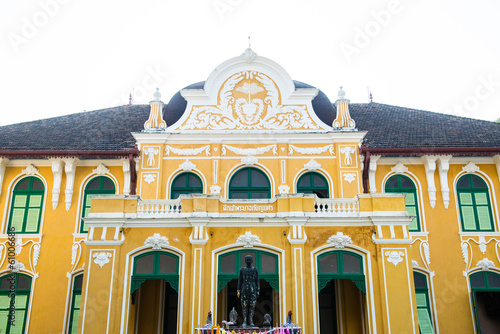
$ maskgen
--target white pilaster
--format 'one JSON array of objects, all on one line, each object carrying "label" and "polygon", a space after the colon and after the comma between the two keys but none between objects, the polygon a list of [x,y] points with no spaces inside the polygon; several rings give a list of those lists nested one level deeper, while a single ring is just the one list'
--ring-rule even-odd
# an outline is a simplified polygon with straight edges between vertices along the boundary
[{"label": "white pilaster", "polygon": [[0,158],[0,194],[1,196],[1,191],[4,179],[5,172],[6,170],[6,166],[9,160],[10,159],[4,158]]},{"label": "white pilaster", "polygon": [[424,163],[426,174],[428,187],[428,191],[430,204],[432,208],[435,208],[436,202],[436,189],[435,185],[434,176],[436,168],[436,164],[437,156],[432,156],[426,155],[422,157],[422,159]]},{"label": "white pilaster", "polygon": [[[500,155],[495,155],[493,158],[496,165],[497,172],[499,179],[500,177]],[[1,183],[0,185],[1,187]]]},{"label": "white pilaster", "polygon": [[123,193],[126,195],[130,195],[131,189],[131,172],[129,159],[122,159],[122,163],[124,176],[124,184]]},{"label": "white pilaster", "polygon": [[375,193],[377,192],[375,175],[377,168],[377,160],[381,157],[379,156],[372,156],[370,157],[369,168],[369,192],[371,193]]},{"label": "white pilaster", "polygon": [[67,159],[64,159],[65,164],[66,184],[65,197],[66,209],[68,212],[70,208],[72,203],[72,198],[74,185],[74,181],[76,169],[76,166],[78,162],[78,158],[71,158]]},{"label": "white pilaster", "polygon": [[452,157],[451,155],[448,155],[444,156],[440,156],[437,161],[439,177],[440,179],[442,197],[445,208],[448,209],[449,205],[450,198],[449,195],[448,174],[449,168],[449,161]]},{"label": "white pilaster", "polygon": [[52,164],[52,170],[54,179],[52,191],[52,201],[53,211],[57,208],[59,200],[60,191],[63,169],[63,165],[64,163],[62,159],[50,159]]}]

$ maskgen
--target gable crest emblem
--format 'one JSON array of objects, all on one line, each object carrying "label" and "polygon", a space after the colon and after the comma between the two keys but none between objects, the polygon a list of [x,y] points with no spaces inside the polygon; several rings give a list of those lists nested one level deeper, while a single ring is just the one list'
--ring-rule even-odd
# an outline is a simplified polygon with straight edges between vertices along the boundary
[{"label": "gable crest emblem", "polygon": [[217,105],[208,106],[198,105],[193,105],[187,118],[180,126],[180,130],[317,130],[321,128],[310,115],[306,104],[288,105],[282,105],[282,97],[277,85],[269,76],[261,72],[253,70],[245,70],[232,75],[223,82],[217,96]]}]

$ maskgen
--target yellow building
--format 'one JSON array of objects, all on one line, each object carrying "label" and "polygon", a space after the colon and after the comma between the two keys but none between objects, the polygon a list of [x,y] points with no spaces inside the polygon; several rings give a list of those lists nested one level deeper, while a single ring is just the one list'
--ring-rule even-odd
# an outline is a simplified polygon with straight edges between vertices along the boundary
[{"label": "yellow building", "polygon": [[374,103],[355,104],[346,99],[342,87],[333,105],[322,91],[292,79],[280,65],[249,50],[219,65],[205,81],[184,88],[165,105],[158,90],[149,105],[131,105],[0,127],[0,203],[2,222],[0,241],[0,333],[192,333],[206,323],[207,312],[212,311],[214,324],[222,325],[233,307],[241,314],[240,302],[236,296],[237,275],[246,255],[251,254],[260,274],[260,292],[254,319],[259,326],[268,312],[275,327],[284,324],[289,310],[302,333],[497,333],[500,326],[500,227],[499,222],[500,124]]}]

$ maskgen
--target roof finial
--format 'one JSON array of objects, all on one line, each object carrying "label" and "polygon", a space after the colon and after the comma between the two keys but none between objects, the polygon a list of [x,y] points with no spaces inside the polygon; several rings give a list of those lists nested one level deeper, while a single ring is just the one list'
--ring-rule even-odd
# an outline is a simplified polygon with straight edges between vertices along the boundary
[{"label": "roof finial", "polygon": [[156,88],[156,92],[154,94],[154,98],[158,101],[159,101],[161,97],[161,93],[159,92],[159,88]]},{"label": "roof finial", "polygon": [[372,93],[371,91],[369,95],[370,103],[374,102],[373,101],[373,98]]},{"label": "roof finial", "polygon": [[249,46],[241,55],[246,62],[248,63],[252,63],[255,59],[257,55],[251,48],[251,38],[252,37],[248,36],[248,40]]},{"label": "roof finial", "polygon": [[133,104],[132,103],[132,93],[130,93],[129,96],[129,105]]},{"label": "roof finial", "polygon": [[345,92],[343,90],[343,86],[340,86],[340,89],[338,93],[338,97],[341,99],[344,99],[345,97]]}]

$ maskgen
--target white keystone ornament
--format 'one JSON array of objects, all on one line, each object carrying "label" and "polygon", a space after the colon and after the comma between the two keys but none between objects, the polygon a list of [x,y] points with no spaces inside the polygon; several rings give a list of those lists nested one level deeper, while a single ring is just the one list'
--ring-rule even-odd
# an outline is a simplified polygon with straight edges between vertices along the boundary
[{"label": "white keystone ornament", "polygon": [[183,170],[184,171],[191,171],[196,168],[196,165],[187,159],[186,161],[179,165],[179,168]]},{"label": "white keystone ornament", "polygon": [[491,268],[495,267],[495,266],[494,262],[488,259],[489,258],[484,258],[478,262],[476,266],[481,268],[483,270],[488,270]]},{"label": "white keystone ornament", "polygon": [[257,244],[261,243],[261,242],[260,238],[256,235],[254,235],[250,232],[246,232],[245,234],[238,237],[236,241],[236,245],[237,244],[243,245],[244,248],[253,248],[255,244]]},{"label": "white keystone ornament", "polygon": [[352,244],[352,240],[350,236],[342,234],[344,233],[342,232],[337,232],[337,234],[333,235],[328,238],[327,243],[328,243],[332,244],[335,248],[340,249],[350,244]]},{"label": "white keystone ornament", "polygon": [[159,250],[168,245],[169,245],[168,238],[164,236],[162,236],[158,233],[154,233],[153,236],[149,237],[145,240],[144,245],[148,247],[152,247],[153,250]]},{"label": "white keystone ornament", "polygon": [[321,168],[321,164],[320,164],[313,159],[311,159],[308,163],[304,164],[304,168],[306,168],[308,170],[316,170]]},{"label": "white keystone ornament", "polygon": [[15,259],[13,264],[9,264],[8,268],[12,270],[13,272],[18,273],[23,269],[25,269],[25,265],[17,260],[16,261]]}]

